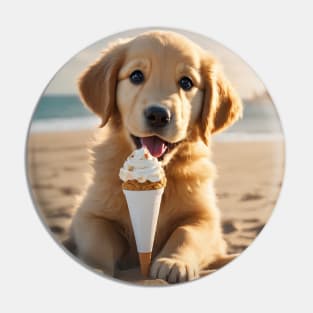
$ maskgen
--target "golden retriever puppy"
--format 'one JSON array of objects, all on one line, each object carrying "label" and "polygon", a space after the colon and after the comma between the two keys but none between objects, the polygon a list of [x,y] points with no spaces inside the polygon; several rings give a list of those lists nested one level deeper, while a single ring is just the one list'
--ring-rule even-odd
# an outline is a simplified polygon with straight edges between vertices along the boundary
[{"label": "golden retriever puppy", "polygon": [[213,182],[215,177],[215,168],[210,159],[210,144],[212,134],[224,129],[233,123],[240,116],[242,109],[241,101],[223,74],[216,60],[207,52],[183,36],[173,32],[161,31],[155,31],[142,34],[134,38],[116,42],[103,52],[102,56],[83,73],[79,81],[79,89],[84,103],[102,119],[101,129],[92,148],[92,176],[73,219],[70,231],[71,240],[76,244],[78,257],[90,265],[100,269],[113,276],[117,268],[128,268],[138,265],[138,259],[134,237],[126,202],[122,192],[119,170],[130,153],[137,147],[146,146],[152,155],[158,158],[164,167],[167,179],[167,185],[162,199],[153,252],[153,260],[150,272],[151,277],[165,280],[171,283],[192,280],[198,277],[201,269],[226,258],[226,246],[222,236],[219,211],[216,204]]}]

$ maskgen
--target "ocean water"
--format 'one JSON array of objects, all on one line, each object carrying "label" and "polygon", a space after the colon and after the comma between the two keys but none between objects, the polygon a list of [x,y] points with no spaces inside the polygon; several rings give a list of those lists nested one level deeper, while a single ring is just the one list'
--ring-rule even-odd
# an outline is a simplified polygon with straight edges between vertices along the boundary
[{"label": "ocean water", "polygon": [[[96,128],[101,120],[88,110],[81,101],[77,95],[44,95],[40,100],[34,112],[30,128],[30,132],[51,132],[79,130]],[[226,131],[216,135],[215,139],[220,141],[227,140],[266,140],[283,139],[282,131],[278,115],[272,102],[262,100],[248,101],[244,102],[244,111],[243,118],[237,122]]]}]

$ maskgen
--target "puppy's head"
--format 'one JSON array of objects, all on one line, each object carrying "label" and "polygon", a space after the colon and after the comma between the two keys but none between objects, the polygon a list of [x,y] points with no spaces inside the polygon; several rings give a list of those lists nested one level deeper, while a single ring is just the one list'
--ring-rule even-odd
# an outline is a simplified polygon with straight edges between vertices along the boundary
[{"label": "puppy's head", "polygon": [[241,104],[240,100],[224,77],[215,60],[198,46],[182,36],[171,32],[149,32],[127,41],[117,43],[106,50],[101,58],[83,73],[79,82],[79,86],[82,98],[88,107],[102,118],[102,127],[113,115],[121,117],[121,123],[137,147],[144,145],[148,148],[151,154],[159,158],[163,157],[165,153],[184,140],[191,140],[196,132],[207,145],[212,133],[222,130],[233,123],[241,113]]}]

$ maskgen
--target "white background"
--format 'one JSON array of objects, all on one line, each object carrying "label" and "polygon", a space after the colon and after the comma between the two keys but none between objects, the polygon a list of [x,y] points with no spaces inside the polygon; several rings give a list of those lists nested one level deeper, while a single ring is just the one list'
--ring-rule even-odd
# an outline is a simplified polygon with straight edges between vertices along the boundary
[{"label": "white background", "polygon": [[[0,281],[0,312],[120,312],[124,311],[144,312],[199,312],[312,312],[312,263],[312,211],[312,159],[313,114],[312,89],[312,11],[309,1],[196,1],[116,1],[3,1],[0,8],[0,69],[1,181],[0,238],[1,242]],[[287,141],[287,163],[285,179],[280,198],[271,219],[259,237],[238,259],[211,276],[192,283],[166,288],[136,287],[104,279],[90,272],[66,255],[52,239],[39,220],[29,195],[25,176],[24,155],[26,133],[33,109],[47,83],[61,66],[76,53],[90,44],[108,35],[128,29],[147,26],[162,26],[177,27],[207,35],[230,48],[252,66],[264,82],[272,96],[280,114]]]}]

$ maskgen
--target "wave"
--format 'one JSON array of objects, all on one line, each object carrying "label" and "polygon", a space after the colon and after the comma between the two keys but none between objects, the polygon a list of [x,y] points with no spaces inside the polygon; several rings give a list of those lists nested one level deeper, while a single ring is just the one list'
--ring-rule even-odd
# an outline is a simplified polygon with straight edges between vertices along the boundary
[{"label": "wave", "polygon": [[[62,118],[34,120],[30,127],[30,133],[40,133],[63,132],[68,131],[91,130],[97,128],[100,123],[100,119],[92,116],[93,117],[66,118]],[[264,141],[283,140],[283,136],[281,132],[262,132],[236,131],[230,131],[232,130],[219,134],[213,136],[213,141],[221,142],[228,141]]]},{"label": "wave", "polygon": [[56,132],[60,132],[78,130],[83,130],[95,128],[100,124],[100,119],[96,117],[92,116],[92,117],[67,118],[54,118],[35,120],[32,123],[30,127],[30,133],[37,133]]}]

